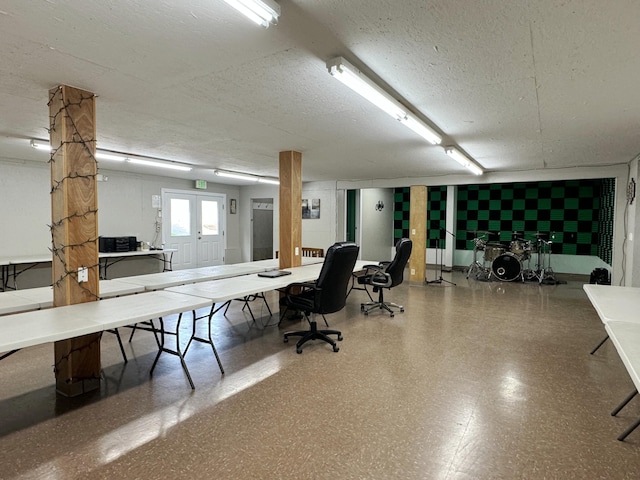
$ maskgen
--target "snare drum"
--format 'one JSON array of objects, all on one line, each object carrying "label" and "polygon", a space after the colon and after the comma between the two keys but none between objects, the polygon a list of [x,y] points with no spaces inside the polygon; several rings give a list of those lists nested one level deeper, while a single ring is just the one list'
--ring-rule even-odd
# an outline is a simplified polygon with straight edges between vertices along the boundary
[{"label": "snare drum", "polygon": [[522,268],[522,264],[518,256],[510,252],[507,252],[497,257],[492,263],[492,272],[500,281],[512,281],[521,276]]},{"label": "snare drum", "polygon": [[484,254],[484,260],[487,262],[493,262],[496,258],[505,253],[506,249],[502,244],[489,243],[485,245]]}]

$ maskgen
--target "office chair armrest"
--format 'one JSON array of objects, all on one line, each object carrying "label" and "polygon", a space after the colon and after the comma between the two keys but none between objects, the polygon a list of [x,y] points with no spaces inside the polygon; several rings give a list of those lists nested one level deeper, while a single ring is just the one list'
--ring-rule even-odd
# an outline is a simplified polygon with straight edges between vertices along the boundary
[{"label": "office chair armrest", "polygon": [[369,265],[365,265],[364,264],[363,269],[365,269],[365,275],[371,275],[384,270],[384,266],[371,264]]},{"label": "office chair armrest", "polygon": [[283,291],[286,296],[289,296],[292,289],[297,288],[299,288],[303,290],[301,291],[317,288],[315,282],[297,282],[287,285],[287,287]]},{"label": "office chair armrest", "polygon": [[380,270],[372,274],[369,281],[371,285],[378,287],[390,287],[392,283],[391,276],[387,273],[381,270]]}]

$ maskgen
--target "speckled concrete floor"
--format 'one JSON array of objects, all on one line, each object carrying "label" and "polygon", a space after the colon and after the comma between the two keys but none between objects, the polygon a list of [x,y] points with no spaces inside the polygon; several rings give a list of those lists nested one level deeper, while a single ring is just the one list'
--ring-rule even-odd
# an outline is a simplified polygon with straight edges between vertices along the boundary
[{"label": "speckled concrete floor", "polygon": [[[56,396],[53,386],[52,345],[26,349],[0,362],[0,478],[267,479],[640,479],[640,428],[621,443],[615,437],[640,415],[640,401],[636,398],[615,418],[608,413],[634,388],[610,341],[593,356],[587,352],[604,336],[604,329],[577,281],[555,286],[466,280],[461,273],[444,274],[458,285],[401,285],[386,295],[407,309],[393,318],[377,312],[366,317],[360,313],[359,302],[367,300],[364,292],[353,291],[346,310],[328,317],[331,326],[344,331],[339,354],[323,343],[309,344],[300,356],[292,343],[282,344],[282,332],[302,325],[294,320],[281,327],[260,325],[270,320],[258,303],[253,308],[261,317],[255,326],[237,303],[226,318],[218,314],[215,319],[215,339],[227,373],[222,377],[208,345],[193,345],[186,358],[197,388],[191,391],[176,357],[163,356],[151,380],[148,373],[156,350],[150,332],[138,332],[126,347],[131,362],[124,366],[112,334],[103,337],[104,378],[100,392],[71,400]],[[275,294],[268,294],[270,305],[277,305]]]}]

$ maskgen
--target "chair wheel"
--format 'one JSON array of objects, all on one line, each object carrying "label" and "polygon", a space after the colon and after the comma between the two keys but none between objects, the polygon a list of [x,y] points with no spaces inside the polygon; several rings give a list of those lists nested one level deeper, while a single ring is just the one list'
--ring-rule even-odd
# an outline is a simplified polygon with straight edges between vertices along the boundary
[{"label": "chair wheel", "polygon": [[400,308],[400,311],[401,313],[404,312],[404,308]]},{"label": "chair wheel", "polygon": [[361,304],[361,311],[364,311],[365,306],[363,305],[365,304]]},{"label": "chair wheel", "polygon": [[333,346],[333,350],[334,352],[338,352],[339,351],[339,347],[336,345],[337,346]]},{"label": "chair wheel", "polygon": [[368,316],[369,312],[368,311],[364,311],[364,315],[367,316]]},{"label": "chair wheel", "polygon": [[338,335],[337,338],[338,341],[342,341],[343,339],[342,335]]},{"label": "chair wheel", "polygon": [[288,337],[284,337],[283,340],[284,343],[288,343]]},{"label": "chair wheel", "polygon": [[392,319],[394,317],[394,313],[391,313],[390,316]]},{"label": "chair wheel", "polygon": [[302,349],[300,348],[296,348],[296,353],[298,354],[302,354]]}]

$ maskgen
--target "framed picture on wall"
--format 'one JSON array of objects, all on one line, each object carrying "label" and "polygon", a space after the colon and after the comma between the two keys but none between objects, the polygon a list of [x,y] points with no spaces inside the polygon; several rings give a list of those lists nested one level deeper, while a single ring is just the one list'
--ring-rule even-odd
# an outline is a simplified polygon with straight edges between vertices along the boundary
[{"label": "framed picture on wall", "polygon": [[236,214],[237,208],[237,206],[236,199],[230,199],[230,204],[229,208],[230,214]]},{"label": "framed picture on wall", "polygon": [[302,219],[320,219],[320,199],[302,199]]}]

